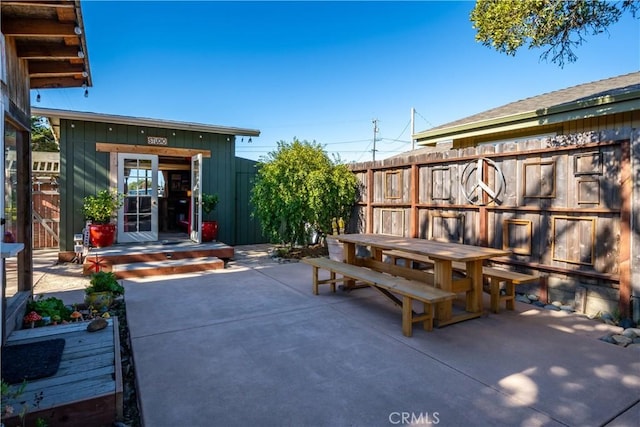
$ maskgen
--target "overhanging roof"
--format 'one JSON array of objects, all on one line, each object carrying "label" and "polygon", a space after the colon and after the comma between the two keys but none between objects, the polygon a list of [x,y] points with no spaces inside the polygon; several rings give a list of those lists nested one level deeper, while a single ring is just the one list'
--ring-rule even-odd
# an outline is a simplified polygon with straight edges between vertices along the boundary
[{"label": "overhanging roof", "polygon": [[620,76],[580,85],[521,100],[412,135],[420,145],[427,145],[461,138],[474,137],[504,131],[511,131],[539,126],[559,123],[591,117],[595,117],[636,110],[640,110],[640,72]]},{"label": "overhanging roof", "polygon": [[59,119],[64,119],[95,122],[159,128],[200,132],[214,133],[226,135],[249,136],[260,136],[260,130],[212,125],[189,122],[184,122],[147,118],[95,113],[31,107],[31,114],[35,116],[42,116],[50,119],[54,128],[56,119],[59,124]]},{"label": "overhanging roof", "polygon": [[84,86],[88,87],[92,86],[92,82],[80,3],[80,0],[48,0],[44,1],[24,0],[2,0],[0,4],[1,16],[1,30],[5,38],[15,40],[18,57],[27,61],[31,89],[80,87]]}]

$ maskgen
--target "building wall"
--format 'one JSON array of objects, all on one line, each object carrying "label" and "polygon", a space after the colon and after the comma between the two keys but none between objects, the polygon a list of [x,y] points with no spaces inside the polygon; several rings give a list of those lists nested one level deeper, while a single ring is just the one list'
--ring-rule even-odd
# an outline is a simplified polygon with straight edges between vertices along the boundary
[{"label": "building wall", "polygon": [[263,234],[261,224],[259,220],[253,216],[254,208],[251,202],[251,194],[257,174],[256,161],[240,158],[236,158],[237,167],[236,168],[236,194],[237,198],[235,219],[237,218],[235,243],[239,245],[262,243],[266,243],[270,240]]},{"label": "building wall", "polygon": [[[10,226],[16,230],[16,242],[25,244],[24,250],[17,255],[17,274],[10,279],[17,282],[11,284],[18,291],[9,298],[4,298],[6,289],[4,259],[0,268],[0,279],[3,283],[3,296],[1,317],[4,322],[1,335],[3,340],[21,321],[27,299],[31,294],[33,276],[31,238],[31,226],[30,155],[30,116],[29,79],[26,62],[18,59],[15,43],[13,39],[5,39],[3,35],[1,41],[4,45],[2,63],[3,71],[0,94],[1,101],[0,114],[2,118],[0,132],[1,143],[0,150],[4,159],[5,148],[4,141],[6,130],[16,130],[15,139],[16,176],[15,191],[17,195],[16,204],[17,213],[15,223]],[[4,217],[5,183],[5,172],[0,175],[0,208]],[[3,225],[0,228],[0,235],[4,236],[7,227]]]},{"label": "building wall", "polygon": [[96,143],[108,143],[147,146],[147,136],[167,137],[169,148],[202,149],[211,151],[211,158],[203,158],[203,192],[219,194],[219,203],[210,217],[219,223],[218,240],[230,244],[235,244],[236,213],[236,188],[235,184],[236,164],[234,160],[235,152],[235,140],[233,136],[209,133],[94,122],[65,119],[60,120],[61,169],[60,174],[61,211],[60,232],[60,251],[73,251],[73,234],[81,232],[84,226],[84,220],[81,213],[83,197],[109,187],[110,183],[110,153],[96,151]]}]

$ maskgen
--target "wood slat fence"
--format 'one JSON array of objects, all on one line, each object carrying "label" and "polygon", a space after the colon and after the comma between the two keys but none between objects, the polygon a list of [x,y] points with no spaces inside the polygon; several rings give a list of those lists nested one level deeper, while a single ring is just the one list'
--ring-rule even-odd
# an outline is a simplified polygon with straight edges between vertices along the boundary
[{"label": "wood slat fence", "polygon": [[630,179],[622,187],[623,176],[631,172],[629,140],[601,140],[598,132],[586,133],[521,142],[510,142],[444,151],[351,165],[361,184],[361,196],[350,223],[350,230],[464,243],[512,250],[512,255],[497,262],[523,271],[536,270],[547,276],[547,289],[537,289],[547,299],[574,303],[579,288],[586,288],[586,299],[577,310],[592,313],[618,305],[623,311],[628,309],[630,294],[630,234],[628,220],[631,209]]}]

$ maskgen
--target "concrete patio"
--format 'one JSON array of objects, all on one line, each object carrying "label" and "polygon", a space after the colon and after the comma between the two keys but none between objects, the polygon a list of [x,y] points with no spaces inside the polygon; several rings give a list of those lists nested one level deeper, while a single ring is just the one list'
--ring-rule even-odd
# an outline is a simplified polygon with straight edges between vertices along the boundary
[{"label": "concrete patio", "polygon": [[390,425],[503,426],[637,426],[640,419],[640,352],[635,348],[623,348],[597,340],[614,327],[576,315],[543,310],[516,302],[516,312],[505,311],[427,332],[415,326],[412,339],[402,336],[400,311],[371,288],[331,294],[326,287],[318,297],[311,294],[311,267],[301,263],[279,263],[267,257],[264,248],[236,248],[236,258],[226,269],[191,275],[125,280],[127,312],[135,364],[142,418],[145,426],[386,426]]},{"label": "concrete patio", "polygon": [[516,312],[504,312],[425,333],[416,327],[412,339],[402,336],[400,311],[371,289],[332,293],[326,289],[318,296],[311,295],[311,266],[300,263],[257,262],[241,255],[225,270],[164,280],[126,281],[127,312],[136,367],[142,416],[146,426],[194,425],[331,426],[367,426],[433,424],[449,426],[526,425],[595,425],[635,426],[640,418],[640,355],[637,350],[618,347],[598,340],[611,327],[579,316],[541,310],[518,303]]}]

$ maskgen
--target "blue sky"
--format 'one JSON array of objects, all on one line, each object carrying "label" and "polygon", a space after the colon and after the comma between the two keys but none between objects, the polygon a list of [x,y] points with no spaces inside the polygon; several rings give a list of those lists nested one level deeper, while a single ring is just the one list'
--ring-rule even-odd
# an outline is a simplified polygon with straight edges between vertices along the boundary
[{"label": "blue sky", "polygon": [[602,35],[590,37],[576,52],[579,60],[562,68],[540,60],[540,50],[523,50],[512,58],[478,44],[469,17],[475,2],[274,2],[82,1],[82,6],[93,84],[86,99],[82,89],[41,90],[41,103],[35,103],[36,91],[32,91],[32,106],[260,129],[261,137],[236,142],[236,155],[255,160],[276,148],[277,141],[307,140],[322,143],[330,154],[339,154],[343,161],[367,161],[372,159],[373,119],[378,119],[377,160],[410,150],[410,109],[416,108],[416,132],[517,100],[571,86],[640,70],[640,21],[628,15]]}]

